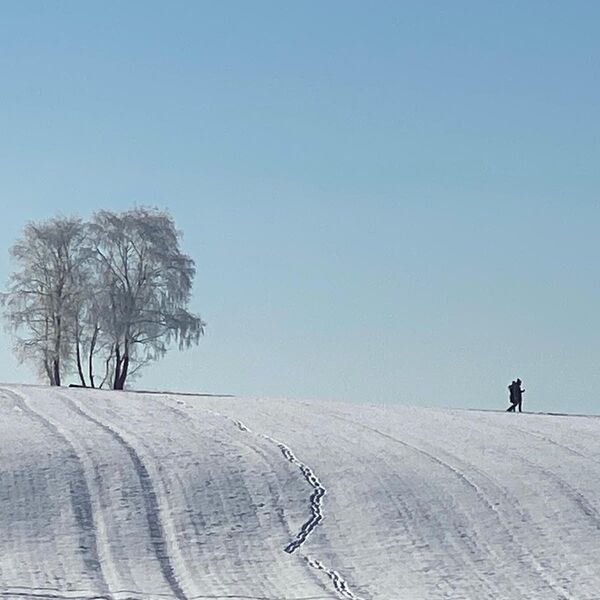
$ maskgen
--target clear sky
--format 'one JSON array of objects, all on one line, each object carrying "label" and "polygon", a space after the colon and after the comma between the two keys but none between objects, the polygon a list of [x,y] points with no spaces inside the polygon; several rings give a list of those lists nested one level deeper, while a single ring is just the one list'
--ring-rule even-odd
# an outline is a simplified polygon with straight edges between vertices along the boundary
[{"label": "clear sky", "polygon": [[[183,247],[196,261],[198,270],[193,306],[208,323],[207,335],[196,350],[172,354],[146,371],[138,386],[193,391],[498,409],[507,404],[507,384],[518,375],[524,380],[526,409],[600,413],[600,1],[365,1],[53,2],[2,2],[0,29],[0,280],[5,283],[10,267],[8,249],[26,222],[61,214],[88,216],[100,208],[123,209],[140,203],[169,209],[184,234]],[[34,382],[34,373],[13,359],[8,336],[0,336],[0,380]]]}]

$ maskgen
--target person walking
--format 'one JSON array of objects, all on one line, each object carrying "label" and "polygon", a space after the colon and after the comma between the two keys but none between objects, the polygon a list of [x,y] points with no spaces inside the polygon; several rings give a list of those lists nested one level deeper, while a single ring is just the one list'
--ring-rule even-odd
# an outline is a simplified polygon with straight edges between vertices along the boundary
[{"label": "person walking", "polygon": [[526,391],[521,388],[522,381],[518,378],[509,385],[510,399],[511,406],[507,410],[507,412],[515,412],[516,408],[518,407],[519,412],[522,412],[522,394]]},{"label": "person walking", "polygon": [[515,410],[515,404],[514,400],[515,396],[514,390],[516,383],[514,379],[508,387],[509,393],[509,401],[510,405],[507,410],[507,412],[511,412]]}]

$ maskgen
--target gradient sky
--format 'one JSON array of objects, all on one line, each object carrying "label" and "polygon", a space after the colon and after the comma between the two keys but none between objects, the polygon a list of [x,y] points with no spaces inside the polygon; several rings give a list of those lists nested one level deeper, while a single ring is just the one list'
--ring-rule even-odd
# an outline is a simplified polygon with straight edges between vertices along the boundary
[{"label": "gradient sky", "polygon": [[[196,350],[172,354],[146,371],[137,387],[192,391],[501,409],[507,402],[507,384],[518,375],[524,380],[526,409],[600,413],[600,65],[600,2],[375,1],[51,2],[3,1],[0,16],[0,180],[1,214],[0,281],[5,282],[11,267],[7,251],[27,220],[45,219],[59,213],[89,216],[99,208],[125,209],[139,203],[169,209],[184,234],[183,247],[196,261],[198,270],[193,306],[208,323],[207,335]],[[0,380],[34,382],[34,373],[11,357],[9,336],[0,335]]]}]

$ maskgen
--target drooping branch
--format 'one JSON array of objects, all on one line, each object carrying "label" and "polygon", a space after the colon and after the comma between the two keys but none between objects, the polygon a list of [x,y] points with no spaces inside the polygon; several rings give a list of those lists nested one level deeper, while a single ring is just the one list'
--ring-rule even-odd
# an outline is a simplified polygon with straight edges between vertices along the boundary
[{"label": "drooping branch", "polygon": [[18,267],[11,277],[7,293],[2,296],[4,314],[16,338],[15,347],[21,360],[31,360],[52,385],[61,385],[65,373],[75,372],[82,385],[97,386],[96,368],[104,371],[100,387],[107,385],[120,389],[147,364],[162,357],[174,342],[182,349],[197,343],[204,332],[205,322],[188,310],[195,270],[192,259],[180,251],[180,236],[169,214],[153,209],[137,208],[120,213],[101,211],[87,225],[76,219],[56,219],[26,226],[23,236],[14,245],[12,251]]}]

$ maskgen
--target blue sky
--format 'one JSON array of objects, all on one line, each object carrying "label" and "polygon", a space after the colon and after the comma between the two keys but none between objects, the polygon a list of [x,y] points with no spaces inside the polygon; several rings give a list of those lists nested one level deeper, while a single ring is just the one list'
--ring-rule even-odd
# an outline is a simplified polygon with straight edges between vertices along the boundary
[{"label": "blue sky", "polygon": [[[139,203],[169,209],[184,234],[184,248],[196,261],[198,269],[193,306],[209,324],[199,348],[170,356],[148,370],[137,386],[194,391],[499,409],[506,404],[508,382],[518,375],[525,381],[527,409],[600,413],[600,168],[600,42],[597,34],[600,6],[598,2],[445,2],[259,1],[241,2],[5,2],[0,17],[0,195],[2,199],[0,281],[6,281],[10,268],[8,249],[27,220],[43,219],[58,213],[88,216],[100,208],[122,209]],[[35,381],[32,371],[12,358],[8,336],[0,338],[0,380]]]}]

